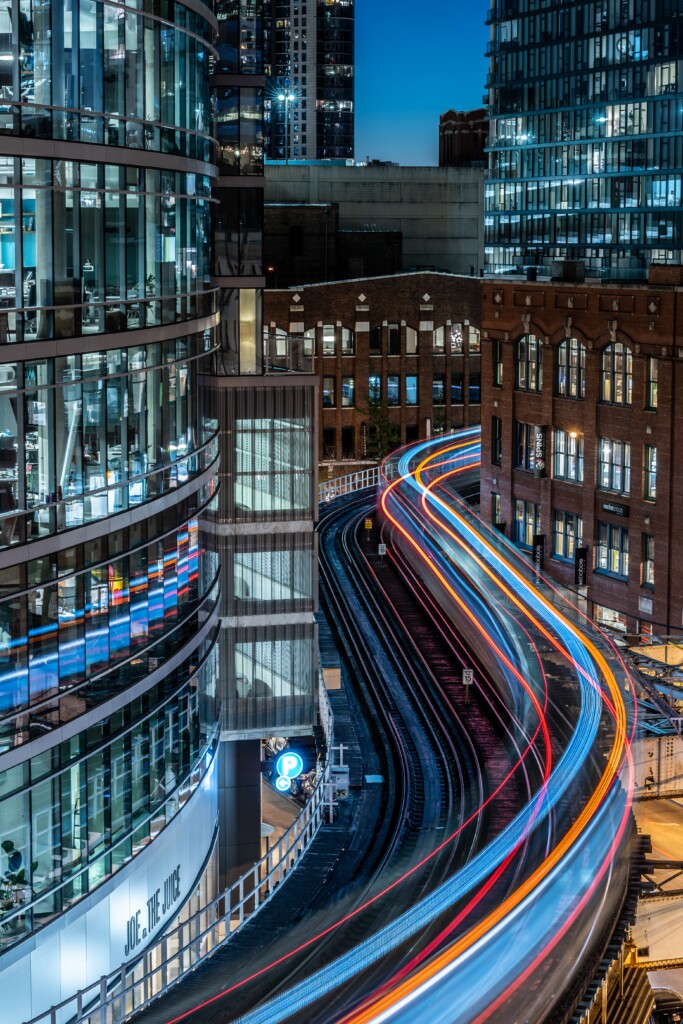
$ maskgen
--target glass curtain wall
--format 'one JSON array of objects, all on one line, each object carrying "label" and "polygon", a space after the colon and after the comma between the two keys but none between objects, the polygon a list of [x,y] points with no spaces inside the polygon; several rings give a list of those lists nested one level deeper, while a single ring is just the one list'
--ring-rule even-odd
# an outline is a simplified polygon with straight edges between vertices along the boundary
[{"label": "glass curtain wall", "polygon": [[683,179],[683,69],[674,14],[681,14],[677,3],[666,14],[659,0],[574,0],[549,7],[530,0],[520,0],[512,6],[493,1],[490,12],[489,138],[490,170],[486,185],[485,261],[489,272],[498,273],[534,266],[549,268],[552,259],[581,259],[592,272],[611,278],[644,276],[651,261],[679,263],[683,237],[682,183]]},{"label": "glass curtain wall", "polygon": [[206,523],[217,518],[218,424],[206,417],[200,383],[216,347],[217,294],[211,283],[211,190],[214,173],[208,68],[216,26],[212,13],[170,2],[137,8],[95,0],[59,3],[14,0],[0,15],[0,260],[0,952],[71,908],[136,857],[154,859],[154,839],[180,813],[212,764],[217,742],[217,624],[219,587],[217,555],[206,544]]}]

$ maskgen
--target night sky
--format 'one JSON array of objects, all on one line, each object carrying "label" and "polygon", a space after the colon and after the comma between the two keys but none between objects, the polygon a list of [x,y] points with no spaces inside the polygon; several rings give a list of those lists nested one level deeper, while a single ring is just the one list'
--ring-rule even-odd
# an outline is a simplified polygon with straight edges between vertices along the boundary
[{"label": "night sky", "polygon": [[438,116],[451,108],[464,110],[481,107],[487,66],[484,54],[488,36],[485,20],[490,0],[356,0],[355,158],[362,162],[368,157],[414,166],[438,164]]}]

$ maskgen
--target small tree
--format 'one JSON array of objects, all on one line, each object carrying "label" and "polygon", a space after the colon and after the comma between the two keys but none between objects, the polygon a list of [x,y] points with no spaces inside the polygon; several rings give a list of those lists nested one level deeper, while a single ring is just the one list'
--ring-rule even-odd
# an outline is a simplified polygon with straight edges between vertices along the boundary
[{"label": "small tree", "polygon": [[368,399],[367,412],[369,419],[367,450],[368,457],[378,462],[382,461],[399,443],[399,433],[398,426],[389,418],[388,407],[376,394],[371,393]]}]

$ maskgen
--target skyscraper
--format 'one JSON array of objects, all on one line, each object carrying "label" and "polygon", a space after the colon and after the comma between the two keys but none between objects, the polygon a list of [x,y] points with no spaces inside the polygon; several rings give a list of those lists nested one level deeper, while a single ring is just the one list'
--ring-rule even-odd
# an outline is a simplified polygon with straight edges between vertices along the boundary
[{"label": "skyscraper", "polygon": [[504,273],[530,265],[549,268],[554,259],[583,259],[588,272],[607,278],[644,277],[651,262],[679,263],[683,237],[682,179],[683,175],[683,1],[675,0],[569,0],[551,7],[528,0],[493,0],[489,21],[491,26],[489,91],[490,167],[486,193],[486,262],[489,273]]},{"label": "skyscraper", "polygon": [[269,82],[265,105],[266,154],[272,160],[323,159],[352,159],[354,155],[354,0],[264,0],[265,58]]},{"label": "skyscraper", "polygon": [[206,419],[199,382],[216,341],[217,307],[210,262],[210,193],[213,174],[208,64],[216,22],[207,7],[177,3],[160,14],[85,0],[65,4],[22,0],[0,12],[0,347],[0,967],[3,979],[3,1022],[23,1022],[135,957],[176,915],[200,884],[212,888],[217,802],[217,561],[206,542],[205,517],[215,518],[218,454],[218,424]]}]

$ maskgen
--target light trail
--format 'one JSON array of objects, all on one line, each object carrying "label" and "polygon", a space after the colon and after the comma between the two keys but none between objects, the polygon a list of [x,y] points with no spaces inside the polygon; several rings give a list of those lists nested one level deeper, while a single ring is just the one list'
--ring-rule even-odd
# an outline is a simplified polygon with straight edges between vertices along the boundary
[{"label": "light trail", "polygon": [[[451,475],[479,461],[478,430],[463,431],[455,442],[432,441],[412,447],[399,458],[399,478],[386,481],[381,503],[387,518],[420,563],[422,572],[438,583],[473,631],[495,656],[514,705],[532,712],[537,722],[522,757],[542,739],[542,784],[517,817],[444,883],[374,935],[311,976],[239,1018],[240,1024],[269,1024],[291,1018],[344,983],[352,983],[360,973],[436,921],[457,904],[460,910],[408,965],[357,1008],[342,1019],[349,1024],[374,1021],[451,1022],[456,998],[459,1022],[483,1022],[529,980],[573,925],[579,928],[620,851],[630,815],[633,780],[629,771],[625,792],[620,788],[619,774],[630,758],[627,709],[619,682],[600,649],[529,584],[519,552],[481,525],[477,528],[435,492]],[[521,620],[575,670],[580,697],[574,729],[553,766],[545,696],[538,698],[519,644],[511,633],[512,619],[497,594],[514,607]],[[585,789],[586,805],[518,885],[492,910],[451,942],[451,934],[465,923],[484,895],[488,895],[526,842],[561,804],[578,783]],[[294,950],[170,1022],[181,1021],[321,940],[410,877],[428,858],[424,859],[377,895]],[[610,744],[599,772],[592,757],[600,722],[611,721]],[[518,928],[525,945],[510,945],[508,931]],[[492,800],[520,764],[521,759],[488,800]],[[437,846],[431,858],[454,838],[455,833]],[[485,1006],[478,994],[485,973]],[[588,791],[585,776],[598,774]],[[458,997],[447,990],[455,979]],[[424,456],[414,470],[415,455]]]},{"label": "light trail", "polygon": [[[459,449],[460,444],[428,454],[413,472],[406,466],[412,455],[406,453],[399,462],[400,478],[388,484],[382,497],[383,508],[390,522],[410,543],[433,573],[438,574],[447,591],[463,607],[454,588],[441,575],[391,510],[388,497],[406,479],[420,492],[420,505],[434,525],[464,550],[468,539],[475,564],[491,579],[501,585],[493,569],[513,586],[502,588],[506,596],[576,668],[585,694],[585,684],[596,688],[614,719],[614,737],[605,768],[583,811],[539,867],[491,913],[468,933],[381,998],[368,1000],[363,1008],[344,1017],[344,1022],[354,1023],[389,1020],[413,1001],[412,997],[453,965],[524,902],[557,868],[591,825],[630,754],[626,708],[618,682],[602,654],[588,638],[582,635],[579,641],[598,669],[598,676],[587,667],[584,657],[577,661],[576,629],[544,597],[531,589],[525,576],[503,560],[499,552],[458,513],[433,493],[433,488],[456,470],[449,469],[426,484],[421,480],[436,456],[443,462],[448,452]],[[596,878],[572,913],[555,931],[554,935],[512,985],[492,1002],[490,1012],[497,1008],[548,955],[589,900],[597,884],[609,867],[629,820],[634,776],[629,770],[627,795],[617,834],[599,867]],[[568,643],[566,649],[538,619],[538,613],[555,626]],[[480,634],[483,630],[466,606],[463,611]],[[441,520],[451,521],[460,531],[460,536]],[[441,519],[429,507],[430,503],[437,506]],[[604,680],[610,697],[605,694],[599,679]],[[486,561],[476,552],[484,549]],[[419,447],[429,450],[429,443]],[[537,613],[531,614],[526,604]]]}]

